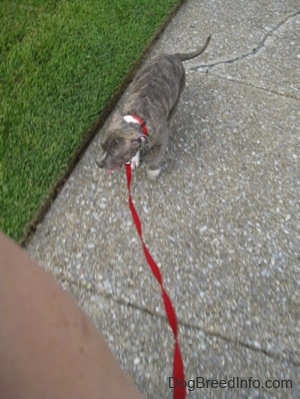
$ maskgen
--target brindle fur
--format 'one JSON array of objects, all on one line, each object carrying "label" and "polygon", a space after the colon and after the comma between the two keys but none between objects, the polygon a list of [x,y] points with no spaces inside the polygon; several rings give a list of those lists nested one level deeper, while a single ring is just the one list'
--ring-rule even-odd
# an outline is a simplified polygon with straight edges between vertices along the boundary
[{"label": "brindle fur", "polygon": [[[197,51],[189,53],[181,53],[170,55],[159,55],[149,62],[137,75],[132,83],[130,95],[123,107],[122,112],[116,111],[109,125],[102,138],[102,142],[101,146],[104,151],[102,158],[97,164],[100,168],[111,169],[120,166],[129,161],[137,152],[146,140],[151,151],[148,159],[149,171],[159,170],[167,147],[170,134],[172,120],[177,109],[180,98],[186,82],[185,75],[185,71],[182,62],[196,57],[204,51],[209,43],[211,36],[209,36],[202,48]],[[124,120],[123,115],[134,114],[139,116],[146,124],[148,132],[148,138],[144,136],[139,125],[134,123],[129,123]]]}]

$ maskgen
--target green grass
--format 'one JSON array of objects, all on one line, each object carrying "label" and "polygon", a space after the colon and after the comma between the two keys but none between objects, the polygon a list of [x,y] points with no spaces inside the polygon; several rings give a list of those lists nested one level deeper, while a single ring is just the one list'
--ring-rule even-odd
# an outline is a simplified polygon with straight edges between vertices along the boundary
[{"label": "green grass", "polygon": [[19,241],[26,225],[41,206],[59,179],[65,174],[76,151],[85,139],[88,130],[120,87],[126,75],[147,44],[151,37],[174,8],[180,0],[5,0],[1,0],[0,5],[0,205],[0,230]]}]

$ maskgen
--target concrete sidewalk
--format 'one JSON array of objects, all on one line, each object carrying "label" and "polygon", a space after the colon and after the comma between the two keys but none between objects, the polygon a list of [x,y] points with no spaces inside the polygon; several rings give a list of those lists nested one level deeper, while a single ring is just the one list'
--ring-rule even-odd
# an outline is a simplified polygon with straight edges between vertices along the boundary
[{"label": "concrete sidewalk", "polygon": [[[188,380],[202,377],[206,379],[228,380],[234,377],[260,380],[262,387],[266,380],[292,380],[294,389],[274,388],[200,388],[190,392],[188,398],[300,398],[300,278],[299,255],[299,143],[299,113],[300,10],[298,1],[190,0],[182,7],[159,40],[152,53],[185,51],[194,49],[203,43],[208,34],[212,33],[212,41],[203,56],[186,63],[187,83],[175,121],[175,127],[163,172],[156,181],[147,180],[145,164],[134,173],[132,194],[143,223],[145,240],[162,270],[166,287],[175,306],[180,324],[180,340]],[[75,297],[96,322],[125,369],[148,399],[172,398],[172,389],[168,389],[168,378],[171,374],[173,339],[162,308],[159,287],[148,270],[127,206],[127,189],[123,170],[108,177],[94,165],[100,151],[100,140],[98,135],[73,173],[29,244],[28,249]]]}]

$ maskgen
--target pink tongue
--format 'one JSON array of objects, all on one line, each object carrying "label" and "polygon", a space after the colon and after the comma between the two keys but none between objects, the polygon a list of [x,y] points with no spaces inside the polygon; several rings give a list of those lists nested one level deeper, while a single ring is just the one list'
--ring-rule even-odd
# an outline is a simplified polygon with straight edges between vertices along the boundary
[{"label": "pink tongue", "polygon": [[119,169],[121,167],[117,166],[115,167],[113,168],[115,169],[106,169],[106,174],[107,176],[111,174],[113,172]]}]

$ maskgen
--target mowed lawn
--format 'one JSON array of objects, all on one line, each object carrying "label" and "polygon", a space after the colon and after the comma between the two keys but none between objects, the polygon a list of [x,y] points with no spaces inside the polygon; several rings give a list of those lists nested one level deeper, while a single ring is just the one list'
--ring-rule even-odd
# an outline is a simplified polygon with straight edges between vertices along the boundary
[{"label": "mowed lawn", "polygon": [[138,58],[153,35],[180,1],[175,0],[9,0],[1,0],[0,5],[0,229],[13,238],[19,241],[23,236],[24,228],[40,208],[59,179],[66,173],[76,151],[84,141],[88,131],[112,97],[117,92],[133,64]]}]

